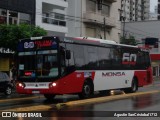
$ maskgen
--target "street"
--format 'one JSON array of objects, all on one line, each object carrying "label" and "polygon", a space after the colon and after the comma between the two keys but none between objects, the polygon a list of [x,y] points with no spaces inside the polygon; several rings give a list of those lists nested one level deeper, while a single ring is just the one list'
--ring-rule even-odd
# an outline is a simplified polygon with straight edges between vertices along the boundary
[{"label": "street", "polygon": [[[152,85],[146,86],[142,88],[139,88],[139,90],[136,94],[140,93],[144,93],[143,95],[132,96],[127,98],[119,99],[113,99],[106,102],[96,103],[89,103],[82,105],[78,105],[79,101],[78,96],[74,95],[70,95],[58,96],[53,101],[49,101],[45,99],[42,95],[20,95],[16,94],[16,93],[10,96],[6,97],[2,94],[1,93],[0,100],[0,108],[1,112],[7,111],[8,112],[15,112],[15,114],[12,114],[12,119],[17,120],[19,120],[22,116],[23,120],[32,119],[36,119],[34,117],[40,117],[44,118],[48,117],[52,119],[54,117],[65,119],[69,117],[73,118],[77,117],[80,119],[84,118],[93,119],[104,119],[110,117],[110,119],[114,119],[116,118],[116,114],[119,114],[123,112],[126,114],[130,114],[133,112],[138,112],[138,114],[145,111],[150,112],[155,114],[152,115],[159,116],[160,118],[160,113],[156,113],[160,110],[160,92],[154,92],[160,90],[160,81],[155,81]],[[118,91],[115,91],[116,95],[104,96],[98,97],[98,99],[103,97],[107,98],[112,97],[124,96],[122,92]],[[61,107],[60,109],[56,106],[60,103],[72,103],[75,102],[78,104],[76,105]],[[22,113],[17,117],[16,118],[16,113]],[[34,116],[30,115],[30,113],[35,113],[36,115]],[[23,117],[24,113],[28,115],[29,115],[29,116]],[[131,116],[130,119],[134,119],[136,118]],[[150,94],[145,93],[146,92],[151,92]],[[155,117],[152,119],[156,119],[159,117]],[[97,99],[97,97],[93,98],[91,99]],[[141,119],[142,119],[146,117],[142,117]],[[5,119],[7,118],[2,118]]]}]

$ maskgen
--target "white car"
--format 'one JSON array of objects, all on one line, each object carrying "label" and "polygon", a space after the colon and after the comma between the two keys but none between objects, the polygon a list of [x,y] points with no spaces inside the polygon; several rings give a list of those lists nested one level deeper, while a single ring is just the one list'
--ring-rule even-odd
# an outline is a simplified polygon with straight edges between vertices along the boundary
[{"label": "white car", "polygon": [[13,86],[13,85],[9,77],[6,73],[2,72],[0,72],[0,92],[2,92],[6,95],[8,95],[12,94]]}]

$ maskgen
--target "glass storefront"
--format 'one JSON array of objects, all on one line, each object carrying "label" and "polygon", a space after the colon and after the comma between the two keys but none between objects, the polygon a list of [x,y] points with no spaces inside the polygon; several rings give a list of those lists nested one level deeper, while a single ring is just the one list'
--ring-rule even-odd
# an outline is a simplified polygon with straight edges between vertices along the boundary
[{"label": "glass storefront", "polygon": [[27,23],[27,24],[31,23],[31,15],[29,14],[18,12],[9,10],[3,9],[0,8],[0,24],[14,24]]}]

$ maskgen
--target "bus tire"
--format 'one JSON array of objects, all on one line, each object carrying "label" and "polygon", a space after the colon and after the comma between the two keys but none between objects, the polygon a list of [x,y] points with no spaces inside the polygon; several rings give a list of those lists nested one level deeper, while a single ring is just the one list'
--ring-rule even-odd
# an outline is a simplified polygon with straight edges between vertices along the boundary
[{"label": "bus tire", "polygon": [[44,94],[44,97],[49,100],[50,100],[54,99],[55,95],[51,94]]},{"label": "bus tire", "polygon": [[133,78],[132,83],[130,88],[128,88],[124,89],[124,92],[127,93],[133,93],[137,91],[138,89],[138,82],[136,78]]},{"label": "bus tire", "polygon": [[80,99],[90,98],[91,96],[92,94],[93,96],[93,86],[92,82],[89,81],[85,81],[82,89],[82,92],[78,94]]},{"label": "bus tire", "polygon": [[12,87],[11,86],[7,86],[5,89],[4,94],[7,95],[11,95],[12,93]]}]

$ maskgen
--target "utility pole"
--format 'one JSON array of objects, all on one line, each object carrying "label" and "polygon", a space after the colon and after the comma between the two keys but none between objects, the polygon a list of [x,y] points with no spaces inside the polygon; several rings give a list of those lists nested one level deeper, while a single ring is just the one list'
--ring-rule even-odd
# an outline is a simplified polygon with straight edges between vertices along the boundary
[{"label": "utility pole", "polygon": [[[125,28],[126,14],[125,8],[126,6],[126,0],[124,2],[124,6],[123,4],[124,8],[122,11],[122,8],[117,10],[120,12],[120,20],[122,24],[123,22],[123,31],[122,29],[123,33],[123,37],[122,35],[123,39],[125,39]],[[122,14],[123,12],[123,16]]]},{"label": "utility pole", "polygon": [[126,17],[123,17],[123,39],[125,39],[125,23]]},{"label": "utility pole", "polygon": [[106,30],[105,25],[106,27],[106,20],[104,16],[104,39],[106,39]]},{"label": "utility pole", "polygon": [[123,39],[125,39],[125,26],[126,14],[126,0],[124,2],[124,8],[123,13],[124,11],[123,22]]}]

